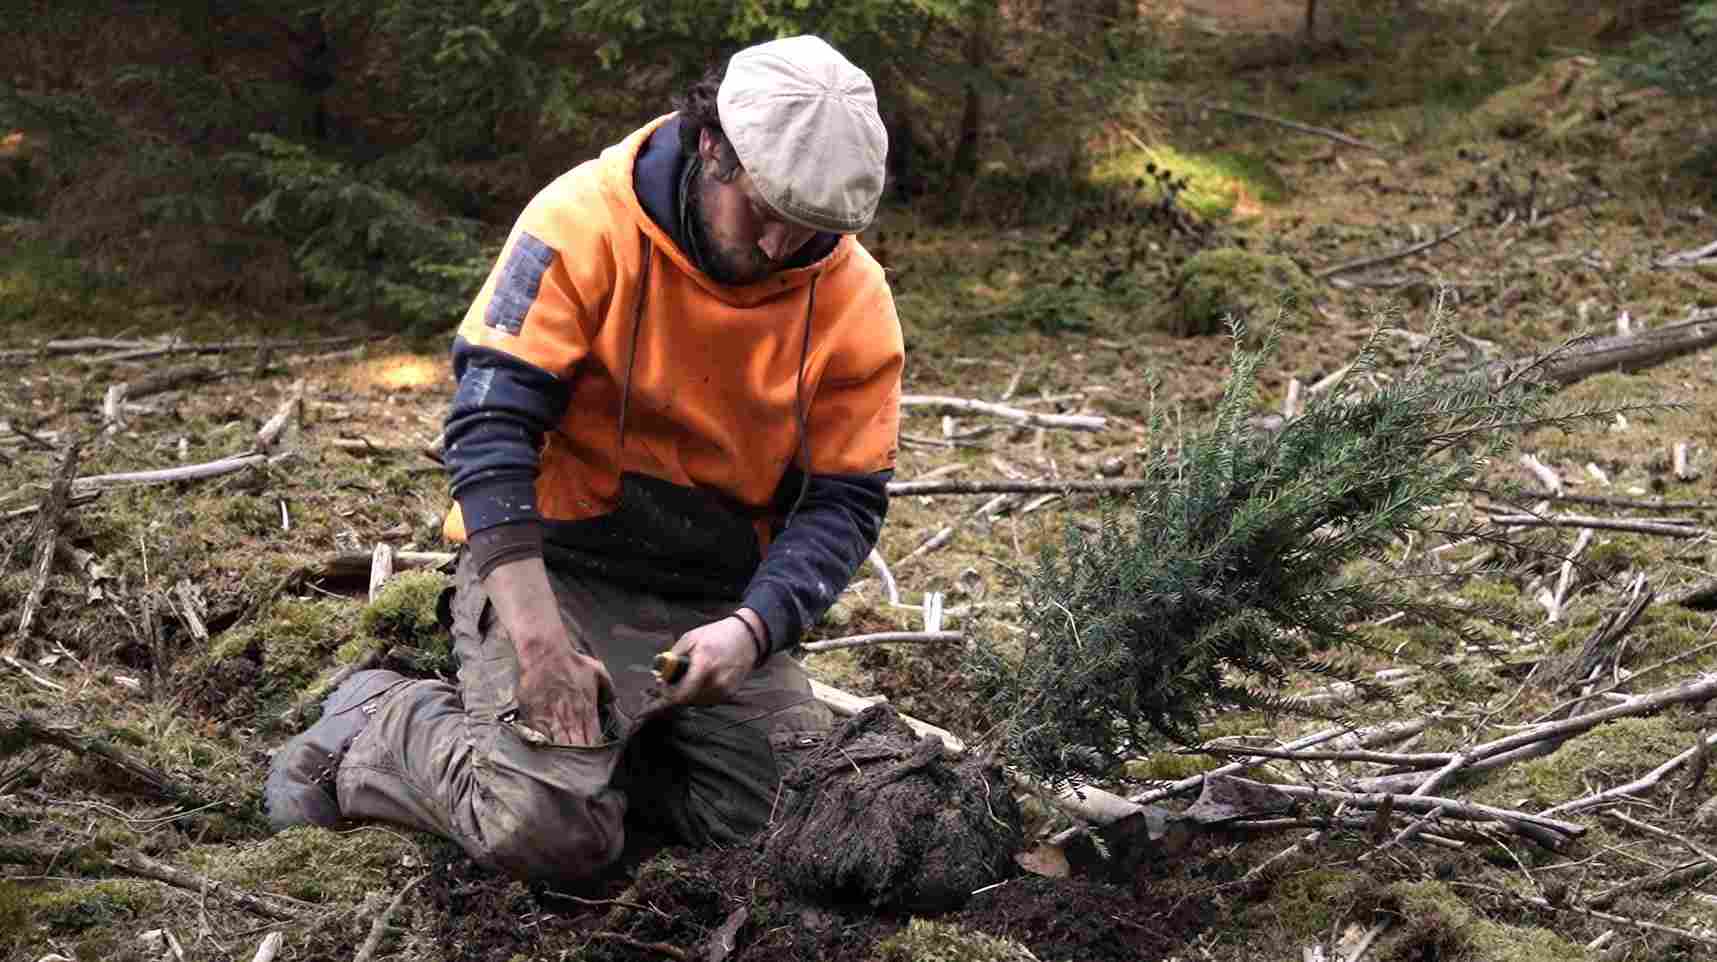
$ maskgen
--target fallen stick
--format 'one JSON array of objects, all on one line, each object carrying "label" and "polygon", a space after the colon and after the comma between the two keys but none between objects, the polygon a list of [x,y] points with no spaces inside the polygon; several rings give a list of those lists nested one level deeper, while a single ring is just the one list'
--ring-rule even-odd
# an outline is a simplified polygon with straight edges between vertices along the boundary
[{"label": "fallen stick", "polygon": [[427,874],[419,876],[403,886],[386,908],[375,919],[365,939],[354,957],[353,962],[370,962],[381,943],[391,919],[398,911],[407,895],[426,878]]},{"label": "fallen stick", "polygon": [[1379,153],[1386,152],[1384,148],[1331,129],[1310,125],[1284,118],[1222,103],[1203,101],[1170,99],[1163,102],[1179,104],[1264,122],[1302,133],[1327,139],[1350,146]]},{"label": "fallen stick", "polygon": [[1665,777],[1678,769],[1702,750],[1717,744],[1717,733],[1706,736],[1702,735],[1695,746],[1678,755],[1632,782],[1560,804],[1545,810],[1542,815],[1579,811],[1649,792],[1657,787]]},{"label": "fallen stick", "polygon": [[27,712],[0,710],[0,743],[16,739],[22,742],[38,741],[59,747],[81,755],[99,758],[136,780],[147,784],[160,796],[194,807],[209,804],[198,791],[132,756],[106,739],[86,733],[68,724],[49,722]]},{"label": "fallen stick", "polygon": [[1693,932],[1656,923],[1613,914],[1568,903],[1554,904],[1543,898],[1523,895],[1509,890],[1488,885],[1457,880],[1449,883],[1458,886],[1472,888],[1514,898],[1525,903],[1547,911],[1567,911],[1608,922],[1672,935],[1702,944],[1717,946],[1717,939],[1697,934]]},{"label": "fallen stick", "polygon": [[805,652],[812,653],[882,644],[906,643],[911,644],[926,644],[957,643],[963,640],[963,633],[955,631],[928,631],[924,632],[881,632],[800,644],[799,649]]},{"label": "fallen stick", "polygon": [[890,482],[887,487],[890,496],[912,496],[953,494],[968,495],[1006,493],[1119,493],[1138,490],[1147,486],[1151,482],[1129,479],[1082,480],[1015,480],[996,479],[965,481],[908,481]]},{"label": "fallen stick", "polygon": [[[1298,750],[1326,743],[1342,748],[1362,748],[1397,742],[1428,729],[1437,720],[1432,716],[1423,716],[1414,719],[1358,730],[1339,728],[1326,729],[1286,744],[1283,750]],[[1205,773],[1194,775],[1130,797],[1135,804],[1144,805],[1201,790],[1206,777],[1231,775],[1256,766],[1264,760],[1253,753],[1245,758],[1224,765]]]},{"label": "fallen stick", "polygon": [[53,563],[61,522],[67,506],[80,455],[81,441],[73,440],[67,444],[49,490],[40,503],[35,524],[33,551],[34,576],[20,612],[12,643],[6,650],[6,655],[27,657],[31,654],[30,635],[34,619],[39,609]]},{"label": "fallen stick", "polygon": [[[1524,501],[1532,502],[1547,500],[1614,508],[1653,511],[1688,511],[1717,510],[1717,502],[1691,501],[1665,501],[1661,499],[1633,499],[1605,496],[1524,490],[1516,493]],[[1502,497],[1500,492],[1480,487],[1471,487],[1466,490],[1492,497]]]},{"label": "fallen stick", "polygon": [[378,542],[373,549],[368,591],[368,600],[373,604],[387,582],[395,573],[394,550],[387,543]]},{"label": "fallen stick", "polygon": [[1693,853],[1712,865],[1717,867],[1717,855],[1685,836],[1674,833],[1634,818],[1621,811],[1606,811],[1604,815],[1636,829],[1661,838],[1679,843]]},{"label": "fallen stick", "polygon": [[1581,837],[1587,830],[1581,824],[1555,819],[1543,813],[1539,815],[1438,796],[1346,792],[1310,786],[1265,783],[1235,778],[1240,783],[1262,794],[1274,792],[1292,798],[1313,801],[1331,801],[1367,810],[1375,809],[1387,802],[1393,809],[1425,813],[1442,808],[1443,816],[1470,821],[1498,822],[1523,835],[1552,849],[1558,848],[1565,839]]},{"label": "fallen stick", "polygon": [[259,945],[251,962],[273,962],[282,946],[284,939],[283,933],[277,931],[268,933]]},{"label": "fallen stick", "polygon": [[1349,261],[1315,272],[1313,278],[1319,280],[1326,280],[1337,275],[1406,258],[1433,248],[1446,242],[1466,231],[1472,225],[1461,225],[1437,237],[1394,252]]},{"label": "fallen stick", "polygon": [[880,550],[873,547],[868,557],[871,564],[876,568],[878,575],[882,581],[888,602],[892,605],[900,605],[900,598],[898,586]]},{"label": "fallen stick", "polygon": [[141,360],[179,354],[203,355],[257,350],[266,346],[270,351],[276,351],[339,346],[382,339],[382,335],[371,334],[316,338],[293,341],[273,341],[259,340],[220,342],[177,342],[124,349],[117,352],[86,359],[81,362],[89,365]]},{"label": "fallen stick", "polygon": [[1713,257],[1717,257],[1717,241],[1704,246],[1670,254],[1656,261],[1654,266],[1661,268],[1675,268],[1699,266],[1703,261]]},{"label": "fallen stick", "polygon": [[1202,754],[1232,756],[1246,756],[1299,761],[1361,762],[1399,767],[1430,768],[1445,764],[1461,756],[1451,753],[1398,754],[1357,750],[1333,751],[1276,749],[1256,746],[1232,746],[1207,743],[1196,747],[1182,750],[1178,754]]},{"label": "fallen stick", "polygon": [[[367,585],[373,566],[374,552],[354,551],[336,553],[301,570],[299,577],[313,580],[337,582],[352,582]],[[443,568],[453,563],[457,555],[448,552],[396,551],[392,554],[394,572],[424,568]]]},{"label": "fallen stick", "polygon": [[304,382],[301,378],[292,385],[285,400],[278,406],[275,412],[262,426],[257,433],[254,445],[254,452],[266,452],[278,441],[293,417],[294,413],[301,410],[304,390]]},{"label": "fallen stick", "polygon": [[899,400],[902,408],[925,408],[941,413],[976,414],[1000,418],[1015,423],[1039,427],[1087,431],[1102,431],[1106,426],[1106,419],[1099,416],[1042,414],[1012,406],[961,398],[933,395],[903,395]]},{"label": "fallen stick", "polygon": [[[1583,733],[1613,719],[1647,714],[1675,704],[1707,701],[1717,696],[1717,674],[1710,674],[1679,685],[1634,697],[1610,707],[1568,719],[1537,725],[1524,731],[1467,749],[1463,753],[1474,761],[1464,770],[1470,772],[1485,771],[1505,763],[1549,753],[1572,736]],[[1369,791],[1382,791],[1387,786],[1399,785],[1402,778],[1418,779],[1417,773],[1356,779],[1354,787]]]},{"label": "fallen stick", "polygon": [[644,952],[650,952],[683,962],[689,960],[693,957],[685,950],[665,942],[646,942],[621,933],[608,931],[600,931],[589,934],[588,938],[595,941],[611,942]]},{"label": "fallen stick", "polygon": [[1698,881],[1717,871],[1717,864],[1701,859],[1682,864],[1649,876],[1638,877],[1598,893],[1585,900],[1585,904],[1596,909],[1606,908],[1620,898],[1640,891]]},{"label": "fallen stick", "polygon": [[152,879],[205,896],[214,895],[257,915],[279,921],[291,921],[299,918],[303,910],[290,904],[282,897],[271,895],[250,893],[221,881],[180,869],[135,851],[122,851],[109,857],[110,863],[119,869],[141,877]]},{"label": "fallen stick", "polygon": [[[1699,350],[1717,343],[1717,308],[1696,313],[1687,321],[1625,335],[1601,338],[1570,347],[1544,359],[1535,366],[1546,378],[1565,385],[1603,371],[1634,371],[1650,367],[1678,356]],[[1497,361],[1490,368],[1492,375],[1506,378],[1521,366],[1519,361]]]},{"label": "fallen stick", "polygon": [[1626,679],[1613,682],[1605,686],[1569,699],[1548,710],[1531,721],[1534,725],[1554,718],[1563,711],[1592,699],[1610,694],[1623,685],[1633,682],[1645,675],[1696,656],[1701,653],[1717,646],[1717,640],[1694,648],[1635,671]]},{"label": "fallen stick", "polygon": [[1494,524],[1504,526],[1535,527],[1564,527],[1619,531],[1669,537],[1686,538],[1699,537],[1709,533],[1704,529],[1682,525],[1620,519],[1610,519],[1573,515],[1541,516],[1523,515],[1489,515],[1488,520]]},{"label": "fallen stick", "polygon": [[225,458],[210,462],[173,468],[80,477],[73,482],[74,490],[83,493],[117,488],[166,484],[184,481],[203,480],[235,473],[265,464],[269,458],[265,454],[255,453]]},{"label": "fallen stick", "polygon": [[1643,574],[1639,574],[1632,583],[1630,598],[1625,605],[1608,613],[1588,637],[1569,666],[1557,691],[1566,692],[1581,687],[1604,662],[1618,643],[1637,622],[1656,597]]}]

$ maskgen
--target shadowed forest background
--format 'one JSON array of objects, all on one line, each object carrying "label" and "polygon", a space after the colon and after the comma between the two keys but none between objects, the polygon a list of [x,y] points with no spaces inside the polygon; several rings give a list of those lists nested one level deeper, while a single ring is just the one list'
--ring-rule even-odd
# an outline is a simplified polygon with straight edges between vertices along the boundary
[{"label": "shadowed forest background", "polygon": [[[416,0],[0,3],[0,564],[0,960],[246,959],[479,959],[993,959],[1694,960],[1717,954],[1717,807],[1705,753],[1715,743],[1713,404],[1717,391],[1717,4],[1707,0],[936,0]],[[450,843],[381,826],[268,834],[257,800],[269,752],[304,725],[339,672],[357,664],[450,678],[450,642],[435,620],[447,482],[432,459],[452,386],[446,347],[520,209],[547,182],[660,114],[706,67],[749,43],[805,32],[820,34],[873,76],[891,144],[883,211],[860,239],[888,269],[909,352],[901,456],[897,491],[877,555],[809,640],[894,632],[959,632],[927,643],[835,647],[802,655],[812,676],[1007,754],[1029,832],[1018,875],[942,918],[798,901],[741,853],[645,848],[587,891],[522,884],[475,867]],[[1275,504],[1339,505],[1363,400],[1411,396],[1435,429],[1490,434],[1481,444],[1403,428],[1400,438],[1466,461],[1437,486],[1404,468],[1419,500],[1365,508],[1363,548],[1270,555],[1320,566],[1302,596],[1401,583],[1406,594],[1285,614],[1265,604],[1196,630],[1120,623],[1166,595],[1226,597],[1222,554],[1192,535],[1264,527],[1243,483],[1199,501],[1186,480],[1252,463],[1251,432],[1329,431],[1296,465],[1319,484]],[[1171,839],[1142,819],[1107,826],[1053,791],[1076,779],[1110,798],[1190,803],[1197,778],[1242,756],[1247,777],[1282,788],[1407,793],[1446,764],[1433,795],[1542,816],[1574,801],[1579,832],[1534,836],[1510,815],[1457,829],[1453,806],[1426,812],[1324,796]],[[1523,360],[1594,333],[1629,360],[1537,364],[1563,414],[1458,422],[1494,397],[1438,380],[1475,372],[1523,376]],[[1128,677],[1141,650],[1161,651],[1170,695],[1116,683],[1095,696],[1042,666]],[[1124,532],[1152,529],[1142,491],[1171,500],[1190,519],[1161,567]],[[1492,768],[1487,745],[1604,708],[1617,716],[1542,741],[1549,750]],[[1249,757],[1235,748],[1296,744],[1336,724],[1344,757]]]}]

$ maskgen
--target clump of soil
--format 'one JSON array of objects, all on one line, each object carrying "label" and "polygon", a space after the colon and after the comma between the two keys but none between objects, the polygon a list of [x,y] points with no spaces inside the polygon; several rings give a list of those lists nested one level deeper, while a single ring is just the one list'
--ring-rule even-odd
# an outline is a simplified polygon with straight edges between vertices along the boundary
[{"label": "clump of soil", "polygon": [[918,739],[888,705],[875,705],[849,720],[783,781],[783,812],[764,849],[773,874],[803,896],[827,902],[862,903],[881,908],[934,913],[959,907],[976,890],[1008,875],[1021,841],[1021,816],[1001,768],[970,756],[953,765],[944,758],[942,744],[934,738]]}]

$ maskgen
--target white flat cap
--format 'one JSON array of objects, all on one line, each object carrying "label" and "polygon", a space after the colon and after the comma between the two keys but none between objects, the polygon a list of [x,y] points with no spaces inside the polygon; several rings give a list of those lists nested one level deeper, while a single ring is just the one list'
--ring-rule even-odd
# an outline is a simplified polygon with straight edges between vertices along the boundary
[{"label": "white flat cap", "polygon": [[873,219],[884,186],[887,134],[878,113],[874,87],[868,75],[820,38],[806,35],[777,40],[744,49],[731,58],[716,101],[724,132],[760,194],[782,217],[816,230],[839,233],[861,232]]}]

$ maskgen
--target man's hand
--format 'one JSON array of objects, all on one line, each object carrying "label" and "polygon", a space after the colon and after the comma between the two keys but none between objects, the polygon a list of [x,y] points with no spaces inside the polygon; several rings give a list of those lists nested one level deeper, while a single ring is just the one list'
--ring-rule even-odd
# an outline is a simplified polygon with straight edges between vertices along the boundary
[{"label": "man's hand", "polygon": [[[736,615],[703,625],[681,636],[671,650],[673,654],[690,659],[690,666],[685,675],[667,691],[668,701],[678,704],[713,704],[728,701],[756,663],[757,648],[748,624],[761,636],[763,630],[760,618],[748,609],[742,609]],[[736,618],[746,618],[747,624],[741,624]]]},{"label": "man's hand", "polygon": [[612,689],[612,680],[602,663],[578,651],[563,622],[541,558],[526,558],[498,565],[484,580],[484,587],[502,624],[515,645],[520,676],[516,693],[522,722],[557,744],[580,746],[596,745],[604,740],[598,708],[604,691]]}]

